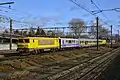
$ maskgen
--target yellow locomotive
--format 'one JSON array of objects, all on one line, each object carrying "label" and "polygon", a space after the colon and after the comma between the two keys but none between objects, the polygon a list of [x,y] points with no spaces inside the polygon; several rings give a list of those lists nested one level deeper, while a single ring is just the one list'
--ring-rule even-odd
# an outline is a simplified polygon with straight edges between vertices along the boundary
[{"label": "yellow locomotive", "polygon": [[47,38],[43,37],[28,37],[24,38],[20,38],[18,42],[18,46],[17,51],[22,52],[37,51],[34,49],[40,50],[38,51],[43,51],[43,49],[53,49],[51,50],[56,49],[58,49],[60,45],[59,44],[59,39],[57,38],[51,38],[45,37]]}]

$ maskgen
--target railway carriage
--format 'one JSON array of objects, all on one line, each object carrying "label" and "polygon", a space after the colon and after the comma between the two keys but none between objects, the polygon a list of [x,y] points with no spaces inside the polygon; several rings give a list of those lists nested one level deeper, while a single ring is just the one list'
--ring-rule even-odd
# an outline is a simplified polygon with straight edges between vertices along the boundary
[{"label": "railway carriage", "polygon": [[35,52],[39,50],[39,51],[43,51],[44,49],[48,49],[53,50],[58,49],[60,45],[59,43],[59,39],[57,38],[41,37],[25,37],[27,38],[23,38],[19,39],[18,45],[18,49],[16,50],[23,52],[21,51],[25,52],[26,51],[27,52],[35,50]]},{"label": "railway carriage", "polygon": [[78,39],[68,38],[59,38],[60,42],[60,47],[63,48],[69,48],[76,47],[74,48],[79,47],[79,44]]},{"label": "railway carriage", "polygon": [[[79,39],[79,41],[80,47],[84,47],[95,46],[97,45],[97,39]],[[106,44],[106,40],[100,40],[99,38],[98,43],[99,45],[103,45]]]}]

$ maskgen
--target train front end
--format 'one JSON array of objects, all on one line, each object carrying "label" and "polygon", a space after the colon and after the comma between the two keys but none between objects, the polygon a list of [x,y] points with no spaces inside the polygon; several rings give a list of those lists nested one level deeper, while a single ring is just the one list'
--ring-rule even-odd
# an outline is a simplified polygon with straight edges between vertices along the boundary
[{"label": "train front end", "polygon": [[30,42],[29,38],[20,38],[18,41],[17,47],[17,51],[20,52],[29,52],[29,48]]}]

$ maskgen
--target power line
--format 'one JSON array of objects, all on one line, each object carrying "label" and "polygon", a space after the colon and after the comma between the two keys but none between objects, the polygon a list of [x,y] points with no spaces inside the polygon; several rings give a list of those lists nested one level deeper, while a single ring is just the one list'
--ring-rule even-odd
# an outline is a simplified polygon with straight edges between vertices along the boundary
[{"label": "power line", "polygon": [[90,11],[95,14],[96,14],[100,13],[104,11],[113,11],[120,12],[120,8],[110,8],[112,9],[108,9],[96,10]]},{"label": "power line", "polygon": [[90,0],[93,5],[104,15],[104,17],[108,19],[109,21],[109,19],[101,10],[96,4],[93,0]]},{"label": "power line", "polygon": [[14,2],[1,2],[0,5],[10,4],[14,4]]},{"label": "power line", "polygon": [[[21,13],[18,15],[23,14],[28,15],[33,15],[27,12],[22,11],[14,9],[10,7],[11,8],[8,7],[0,6],[0,8],[3,8],[8,9],[14,11],[18,12],[16,13]],[[7,12],[9,11],[4,11]],[[21,15],[21,16],[22,16],[23,15]]]},{"label": "power line", "polygon": [[[71,0],[68,1],[70,1],[76,5],[84,10],[90,14],[96,17],[96,15],[91,11],[85,8],[80,4],[76,3],[76,0],[75,1]],[[101,9],[93,2],[93,0],[90,1],[97,7],[97,8],[101,13]],[[101,14],[105,15],[103,16],[109,20],[109,18],[103,13]],[[108,23],[105,21],[101,21],[105,23],[104,24],[108,25]],[[114,9],[118,9],[120,8],[116,8]],[[114,27],[113,29],[115,30]],[[102,20],[101,18],[100,20]],[[110,26],[111,25],[109,25],[109,26]]]},{"label": "power line", "polygon": [[9,7],[1,6],[0,7],[3,8],[4,8],[12,10],[16,10],[14,9]]},{"label": "power line", "polygon": [[[101,12],[105,18],[109,21],[111,20],[103,13],[103,11],[107,11],[114,10],[118,12],[119,10],[117,9],[120,9],[120,8],[116,8],[104,10],[101,10],[96,4],[93,0],[90,0],[93,5],[98,9],[98,13],[100,13]],[[109,23],[102,21],[106,24],[107,24]],[[114,27],[113,29],[115,30]],[[94,12],[94,14],[95,14],[95,13]]]},{"label": "power line", "polygon": [[[70,1],[79,7],[83,9],[89,13],[90,14],[96,17],[96,15],[89,10],[85,8],[80,4],[79,4],[72,0],[68,0]],[[106,22],[102,21],[106,24],[108,23]]]},{"label": "power line", "polygon": [[[21,23],[25,23],[26,24],[38,26],[38,25],[33,23],[33,24],[29,22],[25,22],[13,19],[13,22]],[[0,17],[2,17],[8,21],[8,23],[10,19],[11,18],[4,15],[0,15]]]},{"label": "power line", "polygon": [[92,13],[92,12],[85,8],[80,4],[76,3],[76,1],[70,0],[69,1],[73,3],[79,7],[83,9],[92,15],[96,16],[96,15]]}]

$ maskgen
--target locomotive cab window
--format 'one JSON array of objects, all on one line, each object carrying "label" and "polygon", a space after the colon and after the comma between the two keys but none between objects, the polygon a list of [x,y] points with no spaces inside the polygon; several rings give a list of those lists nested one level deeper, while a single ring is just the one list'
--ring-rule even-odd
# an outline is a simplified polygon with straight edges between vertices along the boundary
[{"label": "locomotive cab window", "polygon": [[19,43],[29,43],[29,39],[19,39]]},{"label": "locomotive cab window", "polygon": [[25,43],[29,43],[29,39],[24,39]]},{"label": "locomotive cab window", "polygon": [[19,42],[20,43],[24,43],[24,40],[23,39],[19,39],[18,43]]}]

